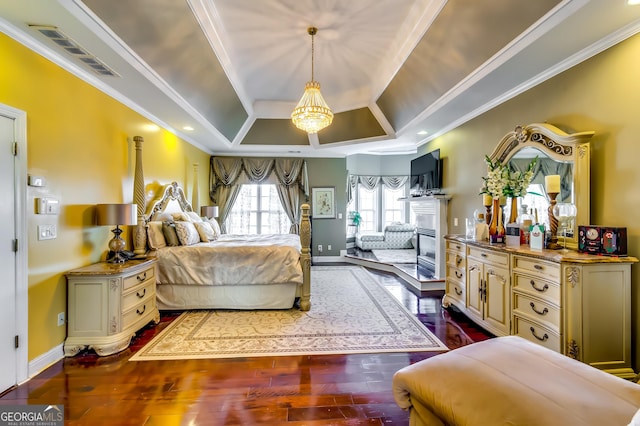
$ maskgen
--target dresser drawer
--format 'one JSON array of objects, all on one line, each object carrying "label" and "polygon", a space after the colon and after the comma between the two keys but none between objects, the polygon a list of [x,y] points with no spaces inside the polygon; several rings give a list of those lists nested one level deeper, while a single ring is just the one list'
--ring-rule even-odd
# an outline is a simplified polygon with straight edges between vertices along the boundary
[{"label": "dresser drawer", "polygon": [[509,263],[509,253],[504,253],[468,246],[467,249],[467,255],[481,260],[486,263],[489,262],[498,265],[508,267]]},{"label": "dresser drawer", "polygon": [[134,325],[137,321],[146,316],[150,315],[151,313],[156,311],[156,301],[155,297],[151,298],[148,298],[144,300],[139,304],[128,311],[123,313],[122,320],[122,330],[125,330],[130,327]]},{"label": "dresser drawer", "polygon": [[515,273],[513,277],[512,289],[525,293],[544,300],[558,306],[560,305],[560,288],[559,283],[538,278],[534,276],[526,275]]},{"label": "dresser drawer", "polygon": [[464,268],[458,268],[448,264],[446,267],[446,277],[460,282],[463,283],[465,282],[465,272]]},{"label": "dresser drawer", "polygon": [[138,273],[126,276],[123,281],[123,291],[133,287],[141,283],[154,278],[155,272],[155,267],[150,267]]},{"label": "dresser drawer", "polygon": [[155,282],[152,280],[148,280],[142,284],[142,285],[123,295],[122,302],[122,312],[126,312],[135,306],[139,304],[145,299],[151,298],[151,297],[155,298]]},{"label": "dresser drawer", "polygon": [[454,267],[463,268],[465,267],[465,257],[464,252],[460,252],[448,250],[445,252],[446,260],[446,264]]},{"label": "dresser drawer", "polygon": [[556,282],[560,282],[560,264],[549,262],[530,257],[515,255],[513,257],[513,268],[514,272],[521,272]]},{"label": "dresser drawer", "polygon": [[522,317],[515,315],[513,318],[513,335],[517,335],[530,341],[541,345],[547,348],[561,353],[561,342],[559,333],[556,332],[540,324]]},{"label": "dresser drawer", "polygon": [[451,251],[459,253],[462,255],[466,254],[465,253],[465,244],[458,242],[459,241],[446,240],[446,249],[447,251]]},{"label": "dresser drawer", "polygon": [[450,297],[456,300],[464,306],[465,300],[465,285],[459,281],[450,279],[446,279],[446,294]]},{"label": "dresser drawer", "polygon": [[553,330],[559,333],[560,329],[560,311],[558,306],[514,291],[513,296],[512,309],[514,314],[531,318],[533,321],[541,323]]}]

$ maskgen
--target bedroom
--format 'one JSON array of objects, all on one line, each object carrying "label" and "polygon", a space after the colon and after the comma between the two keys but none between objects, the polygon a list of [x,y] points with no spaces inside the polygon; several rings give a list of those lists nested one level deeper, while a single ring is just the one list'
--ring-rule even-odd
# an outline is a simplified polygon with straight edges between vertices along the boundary
[{"label": "bedroom", "polygon": [[[59,197],[63,205],[55,241],[37,241],[35,228],[50,218],[28,215],[27,228],[29,238],[28,273],[28,351],[29,373],[37,372],[49,363],[48,354],[58,351],[65,337],[64,328],[56,326],[55,316],[66,309],[65,271],[100,260],[110,237],[108,229],[91,226],[87,210],[94,204],[119,201],[129,194],[132,184],[133,148],[126,140],[137,133],[145,137],[145,180],[162,182],[179,180],[187,190],[193,186],[193,163],[199,163],[199,200],[206,200],[209,154],[164,130],[148,130],[151,121],[69,74],[5,35],[0,35],[0,45],[4,62],[13,64],[2,71],[2,103],[28,112],[28,173],[47,177],[47,191]],[[463,232],[462,227],[453,227],[452,217],[464,218],[477,206],[479,179],[485,172],[482,158],[514,124],[545,121],[577,130],[593,130],[597,133],[592,146],[591,215],[594,223],[615,224],[629,228],[629,253],[640,254],[639,230],[633,221],[640,204],[636,194],[640,179],[634,159],[640,152],[636,142],[640,129],[636,115],[640,105],[637,54],[640,49],[640,37],[634,36],[421,147],[420,152],[440,147],[446,160],[446,191],[456,195],[451,203],[449,228],[454,232]],[[382,174],[397,173],[397,169],[389,170],[390,163],[402,168],[412,156],[393,156],[393,161],[377,156],[359,156],[352,158],[308,158],[310,186],[335,186],[338,205],[343,208],[347,172],[371,173],[350,168],[353,160]],[[335,257],[344,245],[344,223],[337,220],[314,223],[314,242],[332,245],[334,251],[313,255]],[[27,193],[30,202],[42,193],[30,186]],[[633,268],[633,289],[639,286],[638,270]],[[639,304],[636,292],[633,307],[635,319]],[[477,144],[473,150],[466,148],[469,140]],[[636,350],[636,369],[639,364]]]}]

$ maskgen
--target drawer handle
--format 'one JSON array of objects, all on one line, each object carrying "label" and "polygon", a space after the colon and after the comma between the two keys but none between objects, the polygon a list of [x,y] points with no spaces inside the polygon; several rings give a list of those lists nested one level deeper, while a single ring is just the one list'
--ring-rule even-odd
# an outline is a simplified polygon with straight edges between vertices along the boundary
[{"label": "drawer handle", "polygon": [[545,307],[542,311],[538,311],[536,308],[534,303],[532,302],[530,302],[530,305],[533,311],[539,315],[545,315],[548,313],[548,309]]},{"label": "drawer handle", "polygon": [[140,282],[145,281],[147,277],[147,273],[146,271],[141,275],[143,276],[137,275],[137,280]]},{"label": "drawer handle", "polygon": [[534,268],[541,271],[544,270],[544,267],[541,265],[536,264],[535,266],[534,264]]},{"label": "drawer handle", "polygon": [[481,257],[487,258],[485,257],[489,256],[485,253],[481,253]]},{"label": "drawer handle", "polygon": [[457,288],[459,287],[454,287],[454,289],[455,293],[459,296],[461,296],[463,292],[462,291]]},{"label": "drawer handle", "polygon": [[143,308],[141,312],[138,308],[136,311],[137,314],[139,315],[143,315],[145,313],[146,309],[146,305],[143,305]]},{"label": "drawer handle", "polygon": [[548,336],[546,333],[542,336],[544,337],[538,337],[540,336],[536,335],[534,327],[530,327],[530,330],[533,336],[538,340],[543,342],[547,340],[548,340]]},{"label": "drawer handle", "polygon": [[458,255],[456,255],[456,266],[459,266],[463,259]]},{"label": "drawer handle", "polygon": [[456,245],[456,249],[458,249],[458,250],[462,248],[458,245]]},{"label": "drawer handle", "polygon": [[136,294],[138,298],[143,298],[146,294],[146,289],[147,288],[143,289],[143,291],[141,295],[140,292],[137,292]]},{"label": "drawer handle", "polygon": [[531,280],[530,283],[533,288],[534,289],[539,292],[545,292],[549,288],[547,284],[545,284],[542,288],[536,287],[535,282],[534,280]]},{"label": "drawer handle", "polygon": [[455,271],[455,274],[457,278],[461,279],[463,275],[463,274],[457,271]]}]

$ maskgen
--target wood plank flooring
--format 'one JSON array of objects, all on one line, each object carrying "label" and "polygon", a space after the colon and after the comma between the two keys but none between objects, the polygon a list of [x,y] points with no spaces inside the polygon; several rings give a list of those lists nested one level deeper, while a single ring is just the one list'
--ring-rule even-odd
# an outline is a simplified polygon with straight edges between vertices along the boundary
[{"label": "wood plank flooring", "polygon": [[[61,360],[26,383],[6,392],[0,398],[0,404],[62,404],[65,408],[65,425],[130,425],[134,426],[213,425],[408,425],[408,414],[395,404],[391,390],[391,377],[400,368],[438,354],[437,352],[270,357],[206,360],[128,362],[128,358],[143,346],[179,314],[163,312],[160,325],[145,328],[133,339],[130,347],[121,353],[99,358],[92,352],[84,352],[74,357]],[[451,349],[491,337],[459,313],[441,308],[442,291],[416,294],[392,274],[371,270],[393,294]]]}]

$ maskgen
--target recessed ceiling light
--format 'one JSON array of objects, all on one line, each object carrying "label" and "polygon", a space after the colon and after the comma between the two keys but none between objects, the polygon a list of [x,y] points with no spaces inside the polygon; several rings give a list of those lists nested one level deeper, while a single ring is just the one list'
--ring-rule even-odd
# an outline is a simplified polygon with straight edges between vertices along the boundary
[{"label": "recessed ceiling light", "polygon": [[428,133],[428,131],[424,130],[420,130],[422,131],[418,131],[417,134],[418,135],[427,135]]},{"label": "recessed ceiling light", "polygon": [[630,5],[640,5],[640,0],[627,0],[627,4]]},{"label": "recessed ceiling light", "polygon": [[183,130],[188,131],[192,131],[195,129],[191,126],[187,126],[189,125],[185,126],[184,125]]}]

